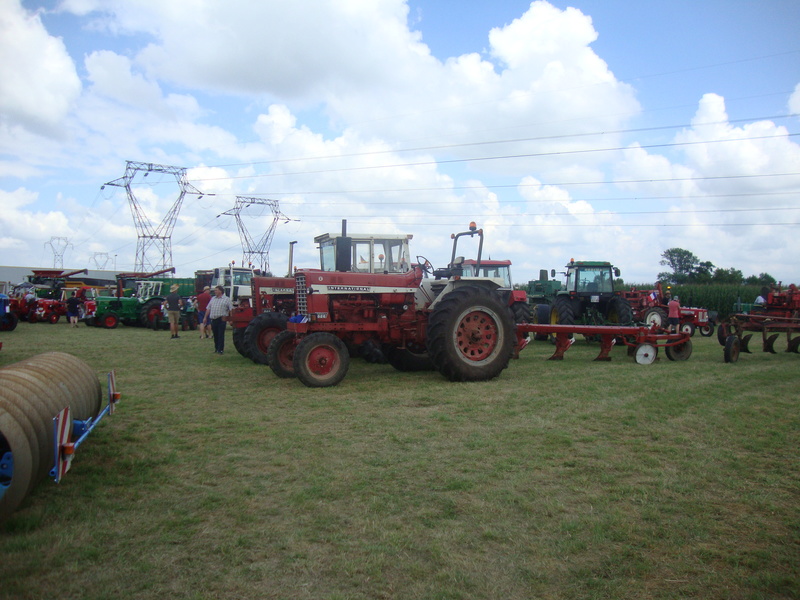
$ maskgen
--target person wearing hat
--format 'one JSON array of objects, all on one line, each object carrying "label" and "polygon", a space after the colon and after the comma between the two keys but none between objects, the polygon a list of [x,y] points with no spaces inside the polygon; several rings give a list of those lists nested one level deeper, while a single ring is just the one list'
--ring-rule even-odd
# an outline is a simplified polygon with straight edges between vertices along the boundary
[{"label": "person wearing hat", "polygon": [[162,305],[166,307],[171,335],[171,339],[178,339],[178,327],[180,319],[180,312],[183,304],[183,300],[178,294],[179,287],[177,284],[173,284],[170,288],[170,292],[166,297]]},{"label": "person wearing hat", "polygon": [[209,303],[211,299],[210,286],[205,286],[202,293],[198,294],[196,300],[196,305],[200,334],[201,339],[210,337],[210,326],[205,325],[205,314]]}]

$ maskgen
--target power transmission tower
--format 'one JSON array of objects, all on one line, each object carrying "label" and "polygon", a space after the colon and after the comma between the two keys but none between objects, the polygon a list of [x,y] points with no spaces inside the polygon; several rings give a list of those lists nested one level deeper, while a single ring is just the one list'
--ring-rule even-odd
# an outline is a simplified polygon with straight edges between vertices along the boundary
[{"label": "power transmission tower", "polygon": [[54,268],[58,268],[63,269],[63,259],[64,253],[68,247],[73,247],[72,245],[66,237],[58,237],[52,236],[50,241],[44,244],[46,246],[50,246],[54,255],[54,262],[53,264]]},{"label": "power transmission tower", "polygon": [[[126,169],[123,177],[104,184],[125,188],[137,232],[137,247],[134,270],[141,272],[151,272],[173,267],[171,237],[185,194],[190,193],[200,196],[204,194],[186,181],[186,168],[130,161],[126,161]],[[159,173],[174,176],[179,188],[179,195],[161,222],[156,227],[142,208],[131,187],[132,183],[138,172],[143,172],[146,178],[152,173]]]},{"label": "power transmission tower", "polygon": [[[281,213],[278,200],[237,196],[234,207],[221,214],[234,216],[236,221],[243,247],[243,266],[249,264],[258,265],[262,272],[269,272],[269,251],[277,222],[281,217],[289,219]],[[248,232],[241,215],[242,211],[252,206],[267,206],[272,212],[272,222],[256,244]]]},{"label": "power transmission tower", "polygon": [[93,261],[97,269],[100,270],[104,270],[111,259],[108,253],[102,252],[95,252],[90,259],[90,261]]}]

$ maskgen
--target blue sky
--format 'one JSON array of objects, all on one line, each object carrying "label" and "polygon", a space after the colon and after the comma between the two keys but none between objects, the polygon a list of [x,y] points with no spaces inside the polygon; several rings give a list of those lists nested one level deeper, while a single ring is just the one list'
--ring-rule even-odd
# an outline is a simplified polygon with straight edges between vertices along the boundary
[{"label": "blue sky", "polygon": [[[186,195],[172,234],[172,259],[180,275],[241,259],[241,239],[229,212],[238,196],[276,199],[285,218],[277,225],[269,256],[273,272],[286,270],[289,241],[296,240],[295,265],[315,266],[314,235],[339,230],[345,218],[351,232],[413,233],[413,252],[442,265],[449,257],[449,235],[474,220],[486,230],[485,250],[495,258],[511,258],[515,281],[525,281],[572,258],[613,261],[628,282],[653,282],[663,250],[679,246],[720,267],[741,269],[746,275],[768,272],[785,283],[800,282],[794,240],[800,227],[800,54],[800,4],[793,0],[672,2],[562,1],[339,0],[159,2],[155,0],[1,0],[0,8],[0,265],[52,267],[52,238],[66,239],[64,267],[83,268],[114,260],[119,271],[134,269],[138,234],[123,188],[102,185],[124,176],[126,160],[187,168],[188,181],[205,196]],[[175,180],[154,175],[133,180],[132,191],[153,225],[159,224],[177,195]],[[242,216],[253,238],[260,237],[272,221],[261,206]]]}]

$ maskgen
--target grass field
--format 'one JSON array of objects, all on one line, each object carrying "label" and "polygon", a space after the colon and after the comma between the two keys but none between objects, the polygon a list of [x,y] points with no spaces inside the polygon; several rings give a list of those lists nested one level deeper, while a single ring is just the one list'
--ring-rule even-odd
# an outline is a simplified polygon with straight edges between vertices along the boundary
[{"label": "grass field", "polygon": [[85,360],[99,375],[116,368],[122,400],[115,415],[103,421],[79,451],[64,482],[42,481],[0,532],[0,598],[163,599],[677,599],[765,599],[800,598],[800,356],[786,353],[742,355],[737,364],[725,364],[717,338],[693,337],[694,353],[687,362],[671,362],[662,354],[652,366],[638,365],[617,347],[611,363],[591,362],[598,348],[580,340],[561,363],[546,361],[554,347],[534,342],[496,381],[468,384],[449,383],[436,373],[411,374],[354,360],[346,380],[337,388],[309,389],[295,380],[282,380],[235,353],[229,336],[225,355],[214,355],[211,343],[190,332],[170,341],[168,333],[122,327],[111,331],[63,324],[20,324],[16,331],[1,335],[0,366],[49,350],[67,351]]}]

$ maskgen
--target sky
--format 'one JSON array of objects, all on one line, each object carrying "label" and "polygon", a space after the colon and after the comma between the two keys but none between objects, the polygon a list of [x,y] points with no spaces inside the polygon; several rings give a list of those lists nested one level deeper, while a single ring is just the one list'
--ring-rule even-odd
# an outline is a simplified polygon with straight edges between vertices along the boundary
[{"label": "sky", "polygon": [[[271,230],[270,271],[286,274],[290,242],[294,242],[294,266],[318,266],[314,236],[341,231],[343,218],[351,234],[413,234],[412,253],[445,267],[451,252],[450,234],[467,230],[471,220],[485,231],[484,258],[511,259],[515,283],[537,278],[540,269],[562,268],[568,260],[607,260],[619,267],[626,282],[654,283],[665,250],[679,247],[720,268],[741,270],[745,276],[768,273],[785,284],[800,282],[796,242],[800,225],[800,4],[795,0],[552,1],[484,0],[180,0],[0,0],[0,266],[50,267],[133,270],[142,251],[149,265],[161,264],[158,244],[144,249],[145,235],[169,235],[173,263],[179,276],[243,260],[243,240],[235,218],[237,198],[259,199],[238,211],[243,229],[256,245]],[[166,218],[184,191],[174,224]]]}]

